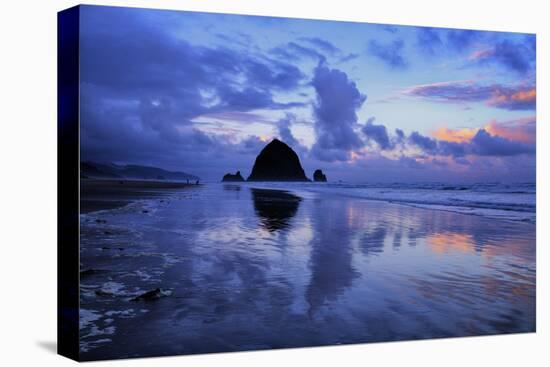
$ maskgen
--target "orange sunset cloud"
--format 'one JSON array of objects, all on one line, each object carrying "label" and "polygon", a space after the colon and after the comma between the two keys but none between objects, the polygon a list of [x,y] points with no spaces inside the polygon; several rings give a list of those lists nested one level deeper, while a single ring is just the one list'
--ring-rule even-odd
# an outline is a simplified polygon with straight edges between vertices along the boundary
[{"label": "orange sunset cloud", "polygon": [[494,91],[493,97],[489,103],[491,105],[500,105],[504,103],[515,102],[522,102],[527,103],[536,101],[536,88],[531,88],[526,90],[521,90],[514,93],[506,93],[498,89]]},{"label": "orange sunset cloud", "polygon": [[530,117],[504,122],[498,122],[494,120],[480,128],[472,128],[452,129],[445,127],[441,127],[431,132],[432,137],[442,141],[461,143],[469,142],[477,133],[481,129],[483,129],[493,136],[498,136],[509,140],[532,144],[536,142],[536,122],[535,117]]},{"label": "orange sunset cloud", "polygon": [[441,127],[432,132],[432,136],[440,140],[451,142],[461,143],[469,141],[477,133],[478,129],[474,128],[466,128],[457,130],[453,130],[445,127]]}]

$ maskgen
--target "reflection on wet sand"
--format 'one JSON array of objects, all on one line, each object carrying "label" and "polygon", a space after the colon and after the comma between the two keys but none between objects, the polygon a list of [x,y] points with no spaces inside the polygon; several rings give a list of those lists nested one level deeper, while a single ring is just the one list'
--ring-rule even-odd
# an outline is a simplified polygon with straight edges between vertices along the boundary
[{"label": "reflection on wet sand", "polygon": [[318,201],[312,209],[314,237],[310,243],[311,253],[309,261],[311,272],[311,276],[306,293],[306,298],[309,305],[308,316],[315,317],[314,313],[319,307],[327,302],[336,301],[339,295],[347,288],[351,286],[353,279],[359,275],[352,267],[352,260],[351,237],[353,233],[349,228],[354,224],[349,216],[339,214],[334,207],[328,208],[324,205],[319,205]]},{"label": "reflection on wet sand", "polygon": [[[504,222],[459,214],[331,196],[307,195],[235,185],[221,185],[197,190],[192,198],[166,200],[148,204],[146,214],[141,206],[87,217],[83,220],[81,258],[84,269],[92,270],[82,277],[81,305],[87,318],[81,331],[84,359],[188,353],[198,353],[290,347],[533,331],[535,327],[535,251],[534,228],[531,224]],[[170,291],[166,296],[151,302],[129,302],[134,293],[156,288]]]},{"label": "reflection on wet sand", "polygon": [[454,233],[439,233],[431,234],[426,237],[426,241],[432,251],[439,254],[443,254],[448,253],[454,251],[466,253],[475,251],[472,237],[468,234]]},{"label": "reflection on wet sand", "polygon": [[251,189],[251,192],[254,206],[256,213],[259,217],[262,224],[267,230],[272,232],[286,228],[290,225],[291,218],[295,216],[302,198],[285,191],[260,189]]}]

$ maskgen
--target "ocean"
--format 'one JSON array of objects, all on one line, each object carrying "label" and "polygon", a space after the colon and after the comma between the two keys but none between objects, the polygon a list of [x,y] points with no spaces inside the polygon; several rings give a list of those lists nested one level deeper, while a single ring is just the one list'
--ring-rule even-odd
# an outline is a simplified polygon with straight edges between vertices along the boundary
[{"label": "ocean", "polygon": [[521,221],[536,223],[536,185],[532,183],[515,183],[511,184],[493,183],[460,184],[434,183],[370,183],[366,184],[344,183],[329,183],[325,184],[313,183],[267,183],[263,185],[259,184],[255,186],[276,188],[306,192],[327,193],[349,197],[372,200],[383,201],[432,209],[449,211],[498,219]]}]

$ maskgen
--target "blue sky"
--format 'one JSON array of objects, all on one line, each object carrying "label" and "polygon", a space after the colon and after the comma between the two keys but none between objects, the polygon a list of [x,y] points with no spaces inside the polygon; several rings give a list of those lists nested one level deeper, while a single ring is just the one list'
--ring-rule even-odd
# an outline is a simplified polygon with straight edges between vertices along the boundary
[{"label": "blue sky", "polygon": [[275,137],[281,139],[297,150],[308,176],[317,168],[323,169],[331,180],[362,182],[385,181],[535,181],[536,88],[535,83],[535,36],[525,34],[231,15],[107,7],[81,6],[81,156],[83,160],[152,165],[196,174],[207,180],[219,180],[224,173],[240,170],[246,176],[250,172],[255,157],[266,143]]}]

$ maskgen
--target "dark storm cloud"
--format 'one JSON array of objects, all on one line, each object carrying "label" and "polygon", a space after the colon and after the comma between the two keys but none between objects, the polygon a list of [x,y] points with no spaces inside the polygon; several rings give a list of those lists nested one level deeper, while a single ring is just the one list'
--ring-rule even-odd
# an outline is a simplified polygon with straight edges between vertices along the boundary
[{"label": "dark storm cloud", "polygon": [[167,168],[198,167],[205,162],[211,165],[223,162],[225,158],[212,160],[223,152],[226,158],[244,151],[242,146],[228,143],[224,138],[207,135],[194,127],[193,119],[206,113],[245,112],[257,109],[284,109],[304,105],[298,102],[279,103],[274,99],[274,92],[295,90],[304,80],[304,76],[298,68],[290,63],[260,55],[239,52],[228,48],[197,46],[165,32],[169,27],[162,27],[137,9],[83,7],[81,25],[81,103],[82,155],[85,160],[113,161],[159,165]]},{"label": "dark storm cloud", "polygon": [[369,42],[368,49],[369,53],[374,56],[381,60],[389,66],[394,69],[403,69],[407,67],[408,63],[405,59],[403,55],[404,42],[401,40],[396,40],[390,43],[386,44],[379,43],[378,41],[372,40]]},{"label": "dark storm cloud", "polygon": [[315,122],[314,127],[317,139],[312,149],[315,156],[322,160],[346,160],[350,150],[363,147],[363,142],[354,130],[357,125],[357,111],[362,105],[366,99],[366,95],[360,93],[354,82],[349,79],[346,73],[336,69],[329,69],[324,63],[320,63],[315,70],[312,85],[315,89],[317,98],[314,107]]},{"label": "dark storm cloud", "polygon": [[394,145],[390,140],[388,133],[384,125],[374,125],[374,118],[370,118],[367,122],[365,126],[360,130],[364,133],[368,140],[371,140],[377,143],[381,150],[388,150],[393,149]]},{"label": "dark storm cloud", "polygon": [[536,91],[533,85],[526,85],[506,86],[497,84],[491,85],[481,85],[469,82],[448,82],[417,86],[409,89],[404,93],[411,96],[426,98],[438,102],[450,103],[485,102],[490,106],[508,110],[534,110],[536,107]]}]

